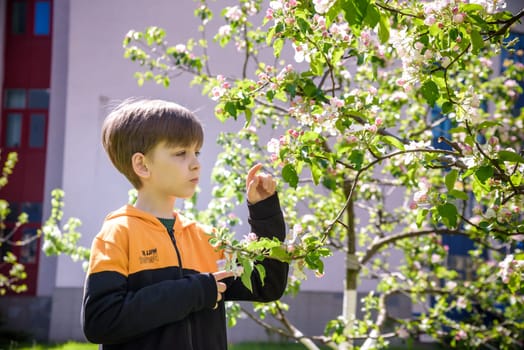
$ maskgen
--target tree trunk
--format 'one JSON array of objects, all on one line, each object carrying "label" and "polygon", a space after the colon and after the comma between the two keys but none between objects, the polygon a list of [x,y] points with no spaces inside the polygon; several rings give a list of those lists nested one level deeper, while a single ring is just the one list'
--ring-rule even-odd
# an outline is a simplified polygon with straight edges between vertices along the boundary
[{"label": "tree trunk", "polygon": [[[356,319],[357,301],[357,280],[359,269],[358,259],[356,255],[356,239],[355,224],[354,203],[354,199],[351,198],[346,209],[347,245],[347,251],[345,265],[346,270],[344,287],[343,308],[343,317],[348,323],[348,328],[352,328],[354,320]],[[347,198],[348,196],[349,198],[352,182],[346,181],[344,190]],[[352,347],[352,341],[349,341],[340,348],[345,349]]]}]

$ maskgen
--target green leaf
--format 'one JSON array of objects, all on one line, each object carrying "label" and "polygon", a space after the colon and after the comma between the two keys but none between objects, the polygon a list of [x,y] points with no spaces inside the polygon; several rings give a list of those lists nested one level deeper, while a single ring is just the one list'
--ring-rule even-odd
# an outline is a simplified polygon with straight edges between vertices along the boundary
[{"label": "green leaf", "polygon": [[299,178],[297,173],[295,169],[292,164],[287,164],[283,167],[282,172],[282,176],[283,178],[291,187],[296,188],[298,184]]},{"label": "green leaf", "polygon": [[304,34],[310,33],[311,31],[310,25],[308,21],[301,17],[297,17],[296,20],[301,32]]},{"label": "green leaf", "polygon": [[450,190],[448,194],[456,198],[463,200],[468,200],[469,198],[468,194],[466,192],[453,189],[451,190]]},{"label": "green leaf", "polygon": [[342,3],[342,8],[345,14],[345,18],[351,26],[357,25],[355,26],[361,26],[366,13],[366,10],[368,6],[369,2],[368,0],[357,0],[359,1],[351,0],[343,0]]},{"label": "green leaf", "polygon": [[285,249],[281,246],[280,245],[278,246],[272,247],[271,250],[270,257],[277,260],[284,262],[289,261],[289,255]]},{"label": "green leaf", "polygon": [[517,273],[514,273],[510,275],[508,283],[508,287],[513,294],[516,294],[520,289],[521,278],[520,277]]},{"label": "green leaf", "polygon": [[430,106],[434,106],[435,103],[438,99],[440,95],[439,90],[437,85],[433,80],[429,79],[430,80],[426,80],[420,89],[420,91],[427,102]]},{"label": "green leaf", "polygon": [[241,262],[243,269],[242,275],[241,276],[241,280],[245,287],[251,291],[252,292],[253,292],[251,279],[251,275],[253,271],[253,262],[249,260],[246,259]]},{"label": "green leaf", "polygon": [[447,101],[443,103],[441,109],[443,114],[449,114],[453,109],[453,104],[451,102]]},{"label": "green leaf", "polygon": [[470,35],[471,39],[472,47],[472,52],[473,54],[477,54],[483,47],[484,46],[484,42],[482,37],[480,33],[477,30],[473,29],[472,30]]},{"label": "green leaf", "polygon": [[446,175],[445,180],[446,187],[448,190],[449,191],[453,190],[455,183],[458,177],[458,171],[455,169],[453,169]]},{"label": "green leaf", "polygon": [[421,209],[423,210],[419,210],[417,214],[416,221],[417,227],[419,228],[421,227],[423,222],[427,215],[428,211],[428,209]]},{"label": "green leaf", "polygon": [[517,153],[511,151],[503,150],[498,152],[498,159],[505,161],[519,163],[524,163],[524,158]]},{"label": "green leaf", "polygon": [[483,166],[481,167],[475,171],[475,176],[478,180],[480,183],[485,184],[486,180],[487,180],[493,176],[494,172],[494,170],[492,166]]},{"label": "green leaf", "polygon": [[263,265],[261,264],[255,264],[255,267],[258,272],[259,276],[260,276],[260,280],[262,284],[262,286],[264,286],[266,274],[266,271]]},{"label": "green leaf", "polygon": [[437,206],[437,210],[442,219],[442,220],[446,226],[452,228],[456,227],[458,212],[456,206],[450,203],[445,203],[445,204]]},{"label": "green leaf", "polygon": [[393,136],[385,135],[386,136],[382,136],[382,140],[386,143],[398,149],[403,151],[405,150],[405,146],[404,145],[401,141],[394,137]]},{"label": "green leaf", "polygon": [[236,120],[237,114],[237,109],[235,103],[229,101],[225,103],[224,110]]},{"label": "green leaf", "polygon": [[382,44],[388,42],[390,35],[388,18],[385,16],[381,16],[380,18],[378,32],[379,39]]},{"label": "green leaf", "polygon": [[302,135],[300,136],[299,141],[303,143],[307,143],[316,142],[320,137],[320,135],[316,132],[311,131],[307,131]]},{"label": "green leaf", "polygon": [[349,155],[349,159],[353,165],[354,165],[357,170],[361,169],[363,161],[364,161],[364,154],[362,151],[358,150],[353,150],[350,156]]},{"label": "green leaf", "polygon": [[274,42],[273,44],[274,56],[278,58],[279,57],[284,44],[284,40],[281,38],[277,38]]},{"label": "green leaf", "polygon": [[369,3],[366,9],[366,15],[363,22],[370,26],[368,27],[374,28],[379,22],[381,17],[378,9],[374,4],[370,3]]}]

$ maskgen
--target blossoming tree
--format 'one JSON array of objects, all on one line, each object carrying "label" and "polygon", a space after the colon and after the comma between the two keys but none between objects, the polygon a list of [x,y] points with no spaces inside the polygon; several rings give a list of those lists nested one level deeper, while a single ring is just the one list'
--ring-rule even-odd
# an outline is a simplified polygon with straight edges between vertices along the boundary
[{"label": "blossoming tree", "polygon": [[[303,334],[286,316],[287,305],[282,302],[256,306],[256,312],[274,317],[281,326],[273,326],[258,318],[259,323],[314,350],[320,342],[336,349],[345,347],[380,348],[392,337],[414,339],[423,333],[454,346],[514,349],[524,346],[523,251],[524,225],[521,214],[524,193],[523,114],[514,107],[522,88],[524,65],[518,61],[523,54],[508,37],[511,29],[524,15],[524,11],[506,12],[504,0],[445,0],[425,1],[403,0],[350,0],[276,1],[240,0],[222,10],[218,20],[206,0],[199,0],[194,14],[201,20],[202,38],[172,45],[167,43],[165,30],[155,27],[129,32],[124,40],[125,56],[143,66],[136,74],[139,84],[151,79],[168,87],[178,73],[194,74],[194,82],[216,103],[215,114],[219,120],[242,119],[245,125],[235,133],[223,133],[217,142],[223,147],[213,175],[216,185],[208,211],[194,214],[218,228],[211,236],[212,243],[228,252],[227,268],[243,267],[242,279],[249,289],[249,275],[266,273],[255,261],[264,257],[290,262],[292,270],[287,293],[296,294],[308,268],[320,276],[324,273],[324,261],[336,251],[346,253],[344,309],[327,324],[323,334]],[[290,232],[285,244],[248,235],[239,240],[233,230],[238,221],[231,214],[236,200],[243,200],[241,176],[246,168],[257,160],[268,165],[265,170],[283,178],[279,188]],[[209,24],[216,20],[224,23],[211,38],[222,47],[233,44],[245,59],[236,76],[212,71],[213,57],[208,57]],[[444,242],[451,236],[467,237],[473,244],[466,261],[472,273],[464,276],[447,264],[451,249]],[[387,299],[401,293],[424,309],[421,315],[410,318],[397,318],[388,311]],[[362,300],[363,316],[356,318],[358,276],[377,279],[377,289]],[[501,71],[493,65],[503,50],[509,53]],[[402,252],[402,259],[390,266],[388,257],[393,249]],[[252,313],[233,304],[229,320],[234,324],[236,312]],[[263,128],[281,136],[268,140],[260,137]],[[358,212],[367,211],[367,220],[359,220]]]}]

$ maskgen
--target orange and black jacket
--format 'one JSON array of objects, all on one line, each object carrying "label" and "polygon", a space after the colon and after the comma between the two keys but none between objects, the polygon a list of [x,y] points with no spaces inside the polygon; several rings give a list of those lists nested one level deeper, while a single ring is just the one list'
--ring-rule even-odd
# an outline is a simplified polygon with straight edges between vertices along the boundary
[{"label": "orange and black jacket", "polygon": [[[217,271],[217,261],[223,258],[223,253],[212,247],[208,241],[210,237],[202,226],[175,213],[174,235],[170,234],[157,218],[132,206],[126,206],[108,215],[100,232],[93,241],[88,273],[86,279],[82,311],[82,323],[85,336],[91,342],[101,344],[101,349],[180,350],[218,350],[227,349],[225,309],[222,301],[215,310],[217,294],[216,282],[211,273]],[[287,283],[288,265],[275,260],[267,259],[261,262],[267,273],[263,284],[255,270],[252,276],[252,292],[243,285],[239,279],[230,278],[223,281],[228,285],[224,300],[272,301],[281,297]],[[277,194],[265,200],[248,206],[251,231],[262,237],[276,237],[282,241],[285,236],[285,225]]]}]

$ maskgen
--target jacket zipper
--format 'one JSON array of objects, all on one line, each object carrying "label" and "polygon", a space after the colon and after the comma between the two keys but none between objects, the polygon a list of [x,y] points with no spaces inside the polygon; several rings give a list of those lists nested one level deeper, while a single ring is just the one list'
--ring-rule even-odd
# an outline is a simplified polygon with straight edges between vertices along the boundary
[{"label": "jacket zipper", "polygon": [[[173,244],[177,257],[178,262],[179,278],[183,278],[183,270],[181,256],[179,251],[177,245],[174,233],[174,230],[167,230]],[[191,321],[192,320],[188,319],[186,320],[187,326],[187,333],[188,339],[190,343],[191,349],[193,349],[192,338],[192,334]]]}]

